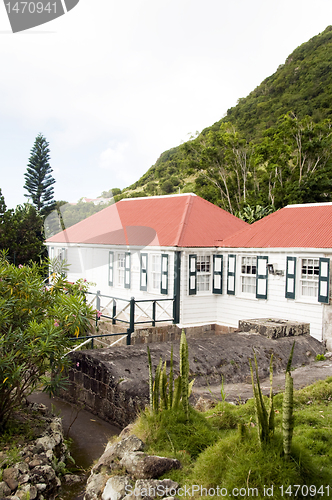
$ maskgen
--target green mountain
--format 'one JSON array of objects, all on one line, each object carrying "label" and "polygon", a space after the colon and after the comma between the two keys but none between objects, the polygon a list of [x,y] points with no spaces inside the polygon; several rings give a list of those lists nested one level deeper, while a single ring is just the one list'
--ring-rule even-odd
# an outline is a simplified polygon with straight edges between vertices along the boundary
[{"label": "green mountain", "polygon": [[332,176],[330,131],[330,119],[332,122],[332,26],[328,26],[326,30],[300,46],[280,65],[275,73],[267,78],[245,98],[241,98],[236,106],[228,110],[226,116],[186,143],[162,153],[154,165],[135,183],[122,191],[115,198],[175,193],[192,191],[233,213],[239,213],[248,205],[270,206],[276,209],[288,203],[298,203],[306,201],[329,201],[332,196],[332,187],[329,180]]}]

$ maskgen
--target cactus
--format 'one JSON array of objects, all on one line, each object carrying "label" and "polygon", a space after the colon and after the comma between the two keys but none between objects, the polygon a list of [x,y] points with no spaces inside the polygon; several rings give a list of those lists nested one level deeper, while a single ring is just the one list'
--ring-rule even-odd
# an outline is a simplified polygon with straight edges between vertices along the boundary
[{"label": "cactus", "polygon": [[189,400],[188,402],[189,394],[189,383],[188,379],[189,375],[189,367],[188,350],[188,346],[184,330],[182,330],[181,338],[180,343],[180,364],[181,386],[181,390],[182,402],[184,410],[188,420],[189,416]]},{"label": "cactus", "polygon": [[147,348],[148,357],[149,371],[149,394],[150,410],[153,411],[153,381],[152,366],[151,355],[150,350],[148,345]]},{"label": "cactus", "polygon": [[274,417],[273,394],[273,388],[272,384],[273,380],[273,354],[271,355],[270,366],[270,394],[269,399],[270,403],[268,412],[266,409],[260,386],[256,354],[254,351],[254,356],[256,379],[257,385],[255,384],[253,370],[250,358],[249,361],[253,391],[255,409],[257,420],[257,427],[259,440],[262,445],[269,442],[271,437],[274,433]]},{"label": "cactus", "polygon": [[194,379],[189,384],[189,365],[188,346],[184,330],[182,330],[180,345],[180,374],[174,381],[173,360],[173,347],[172,345],[171,354],[169,380],[168,380],[166,368],[166,360],[164,365],[161,357],[155,373],[155,377],[153,381],[151,354],[149,347],[147,347],[149,370],[149,385],[150,409],[153,413],[157,413],[160,409],[179,408],[180,401],[182,400],[182,404],[188,420],[189,416],[189,402],[188,400],[192,390]]},{"label": "cactus", "polygon": [[282,417],[283,439],[283,445],[285,458],[289,460],[294,426],[293,405],[293,379],[290,372],[294,349],[295,343],[294,341],[292,348],[289,359],[287,365],[285,377],[285,388],[283,400],[283,413]]},{"label": "cactus", "polygon": [[166,361],[165,361],[163,369],[161,372],[160,377],[160,397],[162,408],[167,410],[168,408],[168,404],[167,385],[167,378],[166,365]]},{"label": "cactus", "polygon": [[171,351],[170,367],[169,382],[169,389],[168,404],[169,408],[172,408],[173,402],[173,392],[174,382],[173,363],[173,346],[172,344]]}]

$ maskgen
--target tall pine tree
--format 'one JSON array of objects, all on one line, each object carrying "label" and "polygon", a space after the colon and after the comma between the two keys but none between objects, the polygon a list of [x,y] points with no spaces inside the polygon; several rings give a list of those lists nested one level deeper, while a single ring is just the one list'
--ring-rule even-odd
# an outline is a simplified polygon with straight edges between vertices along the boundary
[{"label": "tall pine tree", "polygon": [[55,183],[55,179],[51,176],[52,169],[49,163],[50,155],[49,144],[43,136],[40,134],[36,137],[27,168],[27,171],[24,175],[26,180],[24,187],[28,192],[30,194],[25,194],[26,197],[30,198],[38,213],[45,215],[47,215],[53,207],[54,203],[54,188],[51,186]]}]

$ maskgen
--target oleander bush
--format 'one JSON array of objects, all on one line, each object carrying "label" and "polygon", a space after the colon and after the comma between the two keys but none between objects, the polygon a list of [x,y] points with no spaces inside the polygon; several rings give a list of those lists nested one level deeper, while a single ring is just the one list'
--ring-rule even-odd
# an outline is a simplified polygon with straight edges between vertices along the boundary
[{"label": "oleander bush", "polygon": [[89,328],[94,315],[93,309],[84,302],[84,283],[71,284],[63,277],[57,274],[52,275],[52,284],[46,285],[43,276],[44,269],[35,264],[15,266],[7,262],[5,254],[0,254],[0,432],[3,432],[12,414],[38,386],[42,386],[51,394],[64,383],[63,374],[68,361],[64,356],[72,344],[71,338],[85,333]]}]

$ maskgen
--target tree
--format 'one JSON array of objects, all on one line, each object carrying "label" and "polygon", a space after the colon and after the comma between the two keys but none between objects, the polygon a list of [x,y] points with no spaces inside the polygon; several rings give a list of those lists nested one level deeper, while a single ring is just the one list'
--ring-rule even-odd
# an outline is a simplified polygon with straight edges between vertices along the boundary
[{"label": "tree", "polygon": [[15,210],[7,209],[4,198],[1,193],[0,188],[0,250],[6,251],[9,260],[17,265],[27,264],[31,261],[39,262],[43,256],[46,256],[46,248],[44,244],[43,225],[43,219],[41,215],[37,213],[36,208],[27,203],[23,205],[18,205]]},{"label": "tree", "polygon": [[[84,334],[90,329],[90,323],[95,313],[90,306],[86,304],[84,294],[88,284],[82,280],[73,285],[58,275],[53,275],[51,286],[46,287],[42,275],[44,269],[36,265],[16,267],[8,262],[0,252],[0,434],[3,432],[14,411],[24,403],[26,397],[42,384],[47,392],[54,393],[57,387],[61,387],[66,367],[69,361],[65,354],[72,345],[71,338]],[[52,372],[52,379],[46,378]]]},{"label": "tree", "polygon": [[54,201],[54,189],[52,186],[55,182],[55,181],[51,174],[52,173],[52,169],[49,163],[50,155],[49,144],[43,136],[40,134],[36,137],[27,168],[27,172],[24,174],[26,181],[24,187],[28,192],[25,196],[32,199],[32,202],[38,213],[44,214],[48,214],[53,207]]}]

